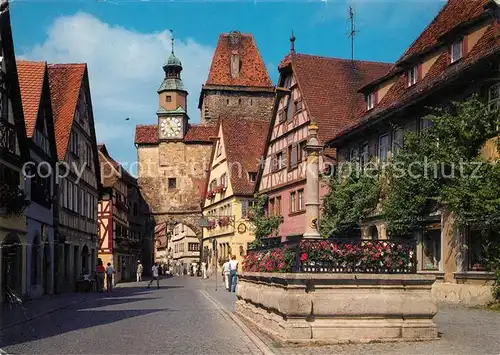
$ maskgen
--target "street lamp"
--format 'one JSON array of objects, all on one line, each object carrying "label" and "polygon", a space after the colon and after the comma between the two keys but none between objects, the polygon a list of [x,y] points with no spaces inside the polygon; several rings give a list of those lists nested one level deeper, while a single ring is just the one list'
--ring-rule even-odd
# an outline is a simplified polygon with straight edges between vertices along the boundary
[{"label": "street lamp", "polygon": [[210,241],[212,245],[213,253],[213,257],[214,263],[213,261],[214,266],[215,280],[215,291],[217,291],[217,273],[218,275],[217,267],[217,263],[216,265],[217,259],[217,242],[216,238],[210,238]]}]

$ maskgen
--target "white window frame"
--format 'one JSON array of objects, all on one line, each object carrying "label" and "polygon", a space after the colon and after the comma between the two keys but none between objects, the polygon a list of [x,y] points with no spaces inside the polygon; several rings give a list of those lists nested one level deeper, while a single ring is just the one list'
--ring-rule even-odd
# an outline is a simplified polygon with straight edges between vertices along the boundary
[{"label": "white window frame", "polygon": [[[496,106],[496,109],[500,109],[500,82],[498,82],[490,87],[488,90],[488,107],[490,110],[495,108],[494,107]],[[498,92],[497,97],[493,98],[492,99],[492,94],[495,89]]]},{"label": "white window frame", "polygon": [[[388,133],[383,134],[379,135],[378,142],[378,155],[379,161],[384,162],[386,162],[387,161],[389,157],[390,143],[390,138]],[[382,149],[382,147],[385,147],[386,151],[385,158],[384,160],[381,155]],[[382,145],[381,142],[383,138],[387,138],[387,143],[386,145]]]},{"label": "white window frame", "polygon": [[375,104],[375,93],[371,92],[373,93],[368,94],[367,97],[367,109],[370,110],[374,108]]},{"label": "white window frame", "polygon": [[[391,149],[393,154],[397,153],[403,146],[404,142],[404,131],[403,127],[397,126],[396,128],[395,126],[392,132],[392,136]],[[396,139],[396,134],[397,132],[401,132],[402,133],[402,137],[401,142],[398,142]]]},{"label": "white window frame", "polygon": [[[455,42],[451,45],[450,52],[451,63],[454,63],[459,60],[463,57],[463,39],[459,40],[460,41]],[[455,49],[458,45],[459,49],[459,55],[458,57],[454,57],[454,47]]]},{"label": "white window frame", "polygon": [[418,66],[415,66],[413,67],[407,71],[407,86],[410,87],[416,84],[417,83],[418,73]]}]

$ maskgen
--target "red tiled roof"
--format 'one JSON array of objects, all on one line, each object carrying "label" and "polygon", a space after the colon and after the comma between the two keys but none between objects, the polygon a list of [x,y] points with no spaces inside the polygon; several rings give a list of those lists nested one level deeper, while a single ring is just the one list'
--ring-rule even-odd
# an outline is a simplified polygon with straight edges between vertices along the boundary
[{"label": "red tiled roof", "polygon": [[46,71],[46,62],[18,61],[16,63],[20,88],[24,116],[26,127],[26,133],[28,138],[32,138],[38,114],[41,98],[44,79]]},{"label": "red tiled roof", "polygon": [[291,54],[284,65],[291,65],[309,113],[319,126],[319,137],[321,141],[325,142],[333,137],[356,118],[365,105],[365,100],[363,95],[357,92],[360,87],[387,73],[391,68],[393,64],[377,62],[354,61],[342,59],[322,57],[303,54]]},{"label": "red tiled roof", "polygon": [[48,70],[53,114],[57,149],[59,160],[64,160],[66,154],[77,102],[84,75],[86,71],[86,64],[48,64]]},{"label": "red tiled roof", "polygon": [[414,55],[424,51],[438,44],[439,39],[440,37],[459,25],[469,21],[484,13],[484,7],[488,2],[490,0],[449,0],[434,19],[414,42],[409,47],[398,61],[398,63]]},{"label": "red tiled roof", "polygon": [[[240,43],[234,46],[230,43],[231,34],[225,33],[219,36],[218,43],[214,53],[206,85],[250,86],[267,87],[271,87],[272,83],[260,54],[255,43],[254,38],[251,34],[240,34]],[[240,75],[236,78],[231,77],[231,59],[233,51],[237,51],[241,61]]]},{"label": "red tiled roof", "polygon": [[391,88],[378,105],[372,110],[367,113],[363,112],[357,121],[346,127],[335,137],[338,138],[350,132],[376,117],[380,117],[394,109],[425,95],[432,89],[439,86],[456,77],[465,70],[473,65],[483,58],[495,54],[500,54],[500,24],[496,22],[491,24],[477,43],[460,61],[450,65],[450,54],[448,50],[443,51],[424,78],[411,87],[407,89],[404,74],[399,77]]},{"label": "red tiled roof", "polygon": [[255,183],[250,181],[247,173],[251,172],[257,173],[259,171],[261,158],[263,154],[270,122],[252,119],[247,119],[235,117],[224,117],[221,121],[226,159],[230,170],[228,173],[234,194],[243,195],[253,195]]},{"label": "red tiled roof", "polygon": [[216,136],[217,132],[215,125],[189,125],[187,132],[184,138],[184,142],[210,142],[210,137]]},{"label": "red tiled roof", "polygon": [[135,144],[154,144],[158,143],[158,126],[156,125],[137,125],[136,128],[135,137],[135,141],[134,139]]},{"label": "red tiled roof", "polygon": [[[183,142],[189,142],[193,143],[198,142],[211,142],[209,137],[215,136],[217,132],[215,125],[188,125],[188,129],[184,138]],[[135,144],[156,144],[159,142],[158,135],[158,125],[136,125]]]}]

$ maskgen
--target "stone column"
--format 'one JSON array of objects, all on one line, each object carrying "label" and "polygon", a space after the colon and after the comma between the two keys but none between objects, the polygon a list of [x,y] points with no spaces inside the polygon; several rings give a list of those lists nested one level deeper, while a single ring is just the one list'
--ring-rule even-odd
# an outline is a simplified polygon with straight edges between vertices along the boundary
[{"label": "stone column", "polygon": [[317,135],[318,131],[318,126],[312,121],[308,129],[308,139],[305,148],[307,154],[306,177],[306,200],[305,204],[306,208],[306,231],[304,234],[304,238],[316,238],[320,237],[319,230],[318,232],[319,224],[320,194],[319,173],[319,155],[323,147],[319,143]]}]

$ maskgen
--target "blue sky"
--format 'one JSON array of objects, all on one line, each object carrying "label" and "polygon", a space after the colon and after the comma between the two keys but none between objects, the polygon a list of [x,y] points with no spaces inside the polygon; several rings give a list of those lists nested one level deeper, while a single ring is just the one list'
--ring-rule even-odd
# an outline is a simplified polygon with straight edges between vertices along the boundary
[{"label": "blue sky", "polygon": [[433,18],[444,4],[441,0],[399,1],[210,1],[123,1],[118,0],[82,1],[21,1],[11,0],[11,18],[17,59],[43,60],[50,62],[88,62],[92,98],[98,140],[105,143],[113,156],[127,168],[136,160],[136,150],[133,143],[136,124],[152,124],[156,122],[157,98],[156,92],[163,78],[162,63],[170,53],[169,28],[174,30],[176,41],[176,53],[184,65],[183,78],[190,94],[188,110],[192,124],[200,121],[197,102],[201,85],[206,79],[211,58],[219,33],[237,30],[253,34],[273,82],[278,79],[277,65],[289,49],[289,38],[291,30],[295,31],[297,52],[343,58],[350,57],[348,6],[353,6],[358,33],[355,42],[355,59],[391,62],[395,61]]}]

